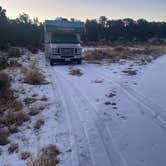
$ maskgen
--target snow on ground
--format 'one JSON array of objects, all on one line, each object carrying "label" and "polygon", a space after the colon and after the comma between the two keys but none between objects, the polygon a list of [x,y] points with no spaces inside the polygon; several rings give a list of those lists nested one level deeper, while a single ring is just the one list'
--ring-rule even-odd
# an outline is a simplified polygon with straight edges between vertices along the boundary
[{"label": "snow on ground", "polygon": [[[59,166],[115,166],[166,166],[166,159],[164,155],[166,152],[166,118],[165,101],[166,93],[164,72],[166,71],[166,56],[161,57],[150,64],[144,66],[140,66],[132,62],[125,62],[118,64],[89,64],[85,62],[81,65],[60,65],[52,67],[45,60],[43,53],[40,53],[31,59],[43,72],[49,84],[48,85],[34,86],[18,83],[15,86],[16,89],[24,89],[26,92],[20,96],[21,100],[26,95],[31,96],[36,93],[38,99],[46,96],[49,100],[45,104],[45,108],[40,114],[33,117],[30,122],[26,122],[20,129],[19,133],[10,136],[10,140],[19,144],[19,152],[9,155],[7,151],[8,145],[2,147],[3,153],[0,157],[1,166],[9,165],[10,166],[24,166],[26,162],[20,159],[20,153],[24,151],[32,152],[34,158],[42,147],[55,143],[61,152],[59,156]],[[36,120],[41,118],[45,120],[44,125],[39,132],[34,132],[33,125]],[[70,74],[70,70],[79,70],[84,74],[79,76]],[[137,75],[128,75],[122,71],[137,70]],[[35,106],[44,103],[37,102]]]}]

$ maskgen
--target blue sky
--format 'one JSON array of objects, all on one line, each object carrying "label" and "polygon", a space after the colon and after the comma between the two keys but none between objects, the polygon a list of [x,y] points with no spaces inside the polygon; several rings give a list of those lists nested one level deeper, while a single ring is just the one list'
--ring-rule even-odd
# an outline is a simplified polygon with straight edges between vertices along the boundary
[{"label": "blue sky", "polygon": [[139,18],[144,18],[148,20],[159,21],[166,21],[166,0],[0,0],[0,4],[3,8],[7,9],[7,15],[11,18],[16,18],[19,14],[23,12],[28,13],[32,17],[38,17],[40,21],[47,19],[53,19],[59,16],[70,18],[75,18],[83,20],[87,18],[97,18],[102,15],[104,15],[111,19],[128,18],[138,19]]}]

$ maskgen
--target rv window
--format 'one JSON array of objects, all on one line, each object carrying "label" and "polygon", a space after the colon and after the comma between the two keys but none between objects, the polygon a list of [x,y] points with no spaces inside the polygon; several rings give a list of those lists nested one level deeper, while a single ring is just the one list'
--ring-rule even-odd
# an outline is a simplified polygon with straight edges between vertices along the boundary
[{"label": "rv window", "polygon": [[72,34],[53,34],[52,37],[52,41],[50,42],[55,43],[65,43],[78,44],[79,42],[79,40],[78,40],[76,35]]}]

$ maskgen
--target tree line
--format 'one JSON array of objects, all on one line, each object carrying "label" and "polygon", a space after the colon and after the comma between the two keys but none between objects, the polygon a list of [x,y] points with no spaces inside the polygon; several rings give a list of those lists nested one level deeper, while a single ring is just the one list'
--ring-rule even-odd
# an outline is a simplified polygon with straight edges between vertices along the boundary
[{"label": "tree line", "polygon": [[[98,19],[93,19],[91,20],[87,19],[85,23],[86,30],[84,36],[83,34],[82,39],[85,43],[92,42],[97,42],[102,41],[106,42],[125,41],[146,41],[151,38],[166,38],[166,22],[149,22],[144,19],[140,19],[136,21],[130,18],[115,20],[111,20],[105,17],[106,16],[102,16]],[[0,48],[6,47],[10,45],[15,46],[32,46],[39,47],[43,42],[44,30],[43,23],[40,23],[37,18],[33,19],[34,20],[30,19],[28,15],[24,13],[20,15],[15,19],[9,19],[6,14],[6,10],[0,7]],[[70,19],[73,21],[76,19]],[[67,19],[62,18],[66,21]]]},{"label": "tree line", "polygon": [[105,17],[106,16],[102,16],[97,20],[87,20],[86,23],[86,35],[85,37],[87,41],[146,41],[151,38],[166,38],[166,22],[148,22],[148,21],[144,19],[140,19],[136,21],[132,19],[129,18],[116,20],[110,20]]},{"label": "tree line", "polygon": [[24,14],[20,14],[18,18],[14,19],[9,19],[6,15],[6,10],[1,7],[0,8],[0,49],[5,48],[11,45],[14,46],[24,46],[29,47],[33,46],[38,47],[42,43],[43,37],[43,24],[39,22],[37,18],[34,18],[32,21],[29,17],[28,14],[22,13]]}]

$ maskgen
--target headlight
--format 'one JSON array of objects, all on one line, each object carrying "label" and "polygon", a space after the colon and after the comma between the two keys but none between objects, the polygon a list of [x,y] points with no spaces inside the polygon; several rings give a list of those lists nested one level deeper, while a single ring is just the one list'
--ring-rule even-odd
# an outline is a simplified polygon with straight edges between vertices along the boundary
[{"label": "headlight", "polygon": [[60,54],[60,48],[53,48],[52,51],[53,54]]},{"label": "headlight", "polygon": [[75,54],[81,54],[82,50],[81,48],[75,48]]}]

